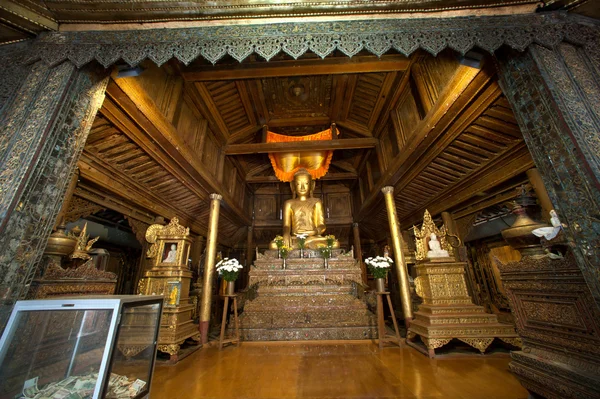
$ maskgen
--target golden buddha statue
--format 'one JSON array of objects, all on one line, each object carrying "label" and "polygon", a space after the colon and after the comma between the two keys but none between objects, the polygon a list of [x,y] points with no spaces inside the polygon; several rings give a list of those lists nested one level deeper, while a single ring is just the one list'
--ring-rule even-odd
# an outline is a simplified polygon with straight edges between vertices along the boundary
[{"label": "golden buddha statue", "polygon": [[[289,246],[295,249],[299,248],[296,237],[296,235],[302,234],[306,235],[305,248],[313,249],[317,249],[319,244],[327,245],[327,239],[323,234],[326,228],[322,201],[317,198],[313,198],[313,194],[315,183],[309,173],[306,169],[300,169],[294,174],[294,178],[291,184],[293,198],[285,202],[283,210],[283,232],[284,244]],[[335,240],[332,248],[339,248],[339,242]],[[270,245],[270,249],[278,249],[274,241]]]}]

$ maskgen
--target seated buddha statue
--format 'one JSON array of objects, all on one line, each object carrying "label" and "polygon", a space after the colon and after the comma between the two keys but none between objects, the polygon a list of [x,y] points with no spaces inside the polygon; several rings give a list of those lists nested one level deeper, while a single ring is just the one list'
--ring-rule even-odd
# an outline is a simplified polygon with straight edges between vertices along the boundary
[{"label": "seated buddha statue", "polygon": [[[283,232],[284,244],[289,246],[294,249],[299,249],[296,237],[297,233],[306,235],[305,248],[313,249],[317,249],[320,244],[327,245],[326,237],[323,234],[326,228],[324,218],[323,204],[319,198],[313,198],[313,194],[315,183],[309,173],[306,169],[300,169],[295,173],[291,186],[293,198],[284,202],[283,213]],[[274,241],[270,245],[270,249],[278,249]],[[332,248],[339,248],[339,243],[336,239]]]}]

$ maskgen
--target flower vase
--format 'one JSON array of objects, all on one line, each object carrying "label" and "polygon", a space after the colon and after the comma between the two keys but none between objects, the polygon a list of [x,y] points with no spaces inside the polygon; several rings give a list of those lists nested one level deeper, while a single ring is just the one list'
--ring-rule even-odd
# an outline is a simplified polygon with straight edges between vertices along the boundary
[{"label": "flower vase", "polygon": [[304,255],[303,248],[300,248],[300,258],[303,259],[304,257]]},{"label": "flower vase", "polygon": [[328,266],[328,258],[326,257],[324,257],[324,265],[325,269],[326,269],[330,268]]},{"label": "flower vase", "polygon": [[226,291],[226,295],[230,296],[235,295],[235,281],[227,281]]},{"label": "flower vase", "polygon": [[375,278],[376,286],[376,291],[380,293],[385,292],[385,279],[383,278]]},{"label": "flower vase", "polygon": [[283,258],[283,270],[287,269],[286,268],[286,258]]},{"label": "flower vase", "polygon": [[278,251],[278,259],[281,259],[281,252],[279,248]]}]

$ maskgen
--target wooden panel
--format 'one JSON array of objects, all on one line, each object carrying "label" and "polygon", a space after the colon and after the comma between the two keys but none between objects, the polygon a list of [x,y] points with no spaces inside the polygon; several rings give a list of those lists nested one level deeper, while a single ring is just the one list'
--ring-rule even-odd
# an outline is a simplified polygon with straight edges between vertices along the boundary
[{"label": "wooden panel", "polygon": [[217,143],[212,134],[207,134],[204,146],[202,162],[210,171],[213,175],[217,175],[220,151]]},{"label": "wooden panel", "polygon": [[345,193],[328,193],[326,196],[326,204],[328,212],[328,216],[331,218],[346,217],[352,217],[351,196],[350,191]]},{"label": "wooden panel", "polygon": [[397,108],[396,108],[394,116],[398,122],[399,134],[401,138],[400,144],[402,148],[408,141],[411,138],[415,128],[421,120],[421,116],[416,103],[409,86],[407,88],[400,98]]},{"label": "wooden panel", "polygon": [[188,101],[181,101],[174,122],[177,130],[184,142],[188,145],[189,149],[201,157],[203,150],[204,137],[206,133],[208,124],[206,120],[198,118],[193,111]]},{"label": "wooden panel", "polygon": [[147,61],[142,64],[145,70],[142,74],[134,78],[121,78],[124,79],[135,80],[140,86],[154,102],[158,108],[168,120],[172,122],[180,101],[183,89],[183,80],[181,77],[168,74],[165,69],[157,67],[153,62]]},{"label": "wooden panel", "polygon": [[278,220],[278,211],[277,204],[275,196],[271,195],[256,195],[254,199],[254,203],[255,217],[258,220]]},{"label": "wooden panel", "polygon": [[437,57],[427,57],[414,64],[411,68],[411,74],[414,80],[420,100],[424,107],[425,111],[428,111],[438,99],[441,93],[458,69],[458,59],[453,55],[440,55]]}]

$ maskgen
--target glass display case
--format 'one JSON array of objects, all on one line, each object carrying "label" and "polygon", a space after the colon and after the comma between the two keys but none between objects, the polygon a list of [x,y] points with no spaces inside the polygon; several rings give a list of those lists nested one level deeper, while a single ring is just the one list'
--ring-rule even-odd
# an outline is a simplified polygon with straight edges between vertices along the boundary
[{"label": "glass display case", "polygon": [[20,301],[16,303],[0,342],[0,399],[89,399],[104,398],[127,399],[148,397],[156,354],[157,342],[163,303],[163,296],[131,296],[82,297],[47,300]]}]

